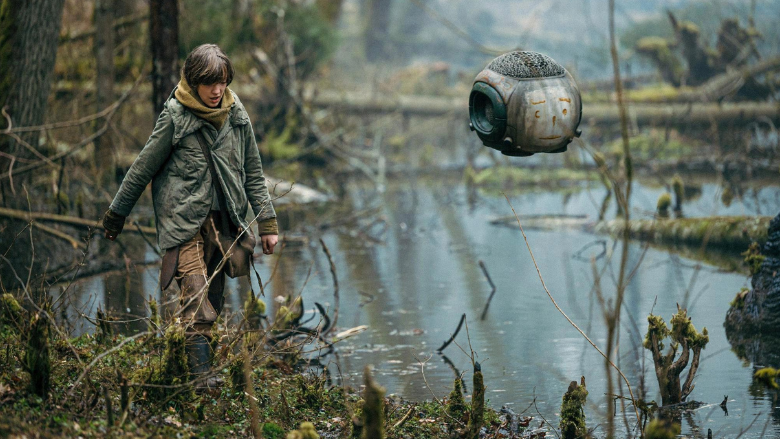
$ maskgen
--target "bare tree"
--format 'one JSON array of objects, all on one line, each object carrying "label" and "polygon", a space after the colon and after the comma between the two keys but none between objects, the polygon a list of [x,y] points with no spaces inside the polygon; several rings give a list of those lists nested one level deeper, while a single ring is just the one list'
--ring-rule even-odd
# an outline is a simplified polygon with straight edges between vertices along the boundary
[{"label": "bare tree", "polygon": [[178,54],[179,49],[178,26],[178,0],[150,0],[149,4],[150,12],[150,39],[152,58],[152,103],[156,115],[162,111],[163,106],[179,79]]}]

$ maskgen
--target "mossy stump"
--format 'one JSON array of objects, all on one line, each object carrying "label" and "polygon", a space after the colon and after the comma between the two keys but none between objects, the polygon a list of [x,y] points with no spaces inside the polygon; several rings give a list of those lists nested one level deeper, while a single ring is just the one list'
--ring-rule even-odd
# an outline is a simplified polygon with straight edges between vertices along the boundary
[{"label": "mossy stump", "polygon": [[[152,365],[139,371],[137,379],[148,384],[170,386],[177,386],[186,384],[189,380],[189,374],[188,357],[186,349],[186,338],[184,328],[178,324],[171,324],[164,335],[165,345],[162,362],[156,366]],[[150,387],[147,391],[147,395],[152,399],[166,401],[171,397],[175,396],[185,399],[192,395],[191,388],[187,391],[174,387]]]},{"label": "mossy stump", "polygon": [[472,403],[467,430],[467,439],[479,439],[480,432],[484,421],[485,399],[485,389],[483,376],[480,363],[476,362],[474,364]]},{"label": "mossy stump", "polygon": [[680,432],[680,424],[655,419],[649,423],[646,428],[644,434],[645,439],[676,439]]},{"label": "mossy stump", "polygon": [[672,203],[671,197],[669,193],[664,193],[659,196],[657,203],[657,214],[658,218],[670,218],[669,209]]},{"label": "mossy stump", "polygon": [[385,389],[377,384],[372,377],[370,367],[366,366],[364,370],[364,379],[365,387],[363,395],[364,404],[362,410],[362,428],[361,439],[382,439],[385,437],[384,424],[384,397]]},{"label": "mossy stump", "polygon": [[45,399],[48,395],[50,389],[51,367],[51,362],[49,352],[49,341],[50,323],[46,314],[39,312],[33,316],[30,327],[27,339],[25,357],[25,367],[30,376],[30,390],[35,394]]},{"label": "mossy stump", "polygon": [[780,389],[780,385],[778,385],[777,379],[780,378],[780,370],[771,367],[768,367],[757,370],[754,374],[753,379],[757,382],[761,383],[767,388],[776,390]]},{"label": "mossy stump", "polygon": [[457,421],[464,421],[468,412],[468,408],[466,405],[463,393],[462,377],[458,376],[455,380],[453,390],[450,392],[447,403],[447,412],[448,416]]},{"label": "mossy stump", "polygon": [[[685,401],[692,391],[694,387],[693,381],[699,365],[701,350],[706,347],[709,340],[708,333],[705,327],[700,334],[696,329],[687,315],[687,311],[678,306],[678,311],[671,319],[672,329],[670,330],[662,318],[652,314],[648,316],[648,329],[644,343],[644,347],[651,351],[662,400],[662,405],[676,404]],[[663,353],[664,347],[663,341],[668,337],[672,340],[667,353]],[[685,382],[681,383],[681,375],[688,364],[690,359],[690,365]],[[678,356],[678,348],[683,348]]]},{"label": "mossy stump", "polygon": [[564,439],[575,439],[587,437],[586,419],[585,421],[584,406],[588,393],[585,383],[585,377],[582,375],[579,386],[576,381],[571,381],[567,391],[564,395],[562,400],[560,420],[561,437]]}]

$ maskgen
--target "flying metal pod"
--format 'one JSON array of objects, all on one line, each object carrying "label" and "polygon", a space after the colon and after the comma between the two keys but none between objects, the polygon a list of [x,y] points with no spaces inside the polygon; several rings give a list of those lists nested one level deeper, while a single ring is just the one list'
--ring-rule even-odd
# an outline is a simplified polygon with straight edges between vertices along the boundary
[{"label": "flying metal pod", "polygon": [[476,76],[469,99],[470,126],[486,146],[496,149],[509,156],[529,156],[538,152],[557,153],[566,151],[569,143],[582,133],[578,129],[582,116],[581,96],[576,83],[571,75],[564,67],[545,55],[528,51],[517,51],[507,53],[496,58]]}]

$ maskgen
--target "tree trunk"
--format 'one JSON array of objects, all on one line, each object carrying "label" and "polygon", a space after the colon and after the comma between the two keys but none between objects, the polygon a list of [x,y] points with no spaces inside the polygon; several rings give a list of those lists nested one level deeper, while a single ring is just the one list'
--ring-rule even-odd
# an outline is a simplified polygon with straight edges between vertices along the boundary
[{"label": "tree trunk", "polygon": [[367,25],[365,37],[365,52],[367,60],[371,62],[386,60],[388,53],[388,40],[389,36],[388,32],[392,0],[367,0],[366,10],[367,14]]},{"label": "tree trunk", "polygon": [[[14,127],[39,125],[43,122],[57,50],[64,0],[28,0],[24,1],[2,0],[0,7],[0,107],[5,107]],[[19,143],[7,137],[0,139],[0,150],[23,159],[34,158],[34,155]],[[8,204],[8,197],[13,197],[16,188],[11,186],[10,179],[0,182],[4,204]],[[34,147],[38,147],[39,132],[31,132],[22,134],[21,139]],[[0,167],[7,170],[10,166],[10,159],[4,156],[0,161]],[[30,178],[28,173],[21,182],[19,178],[14,181],[14,186],[27,182]],[[0,126],[7,126],[4,119]]]},{"label": "tree trunk", "polygon": [[161,112],[164,104],[179,80],[178,53],[179,49],[178,34],[178,0],[150,0],[150,36],[152,59],[152,100],[155,116]]},{"label": "tree trunk", "polygon": [[[115,73],[114,64],[115,32],[113,23],[115,18],[114,13],[114,0],[95,0],[94,17],[96,32],[93,42],[96,61],[96,112],[103,110],[114,101],[114,85]],[[115,167],[115,160],[113,152],[113,143],[108,132],[95,140],[94,163],[99,185],[107,189],[110,187]]]}]

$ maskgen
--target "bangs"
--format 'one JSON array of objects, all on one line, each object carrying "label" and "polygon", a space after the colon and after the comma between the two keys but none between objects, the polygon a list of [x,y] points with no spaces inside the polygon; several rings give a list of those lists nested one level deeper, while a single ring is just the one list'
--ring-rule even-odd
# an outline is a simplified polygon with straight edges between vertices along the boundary
[{"label": "bangs", "polygon": [[183,73],[186,80],[191,87],[196,87],[201,84],[208,85],[223,82],[229,84],[233,81],[234,71],[233,66],[229,59],[219,47],[213,44],[206,44],[199,46],[190,53],[186,59],[184,64]]},{"label": "bangs", "polygon": [[216,57],[216,59],[210,60],[203,70],[201,74],[196,78],[196,82],[199,84],[209,85],[222,82],[229,82],[229,77],[227,65],[220,58]]}]

